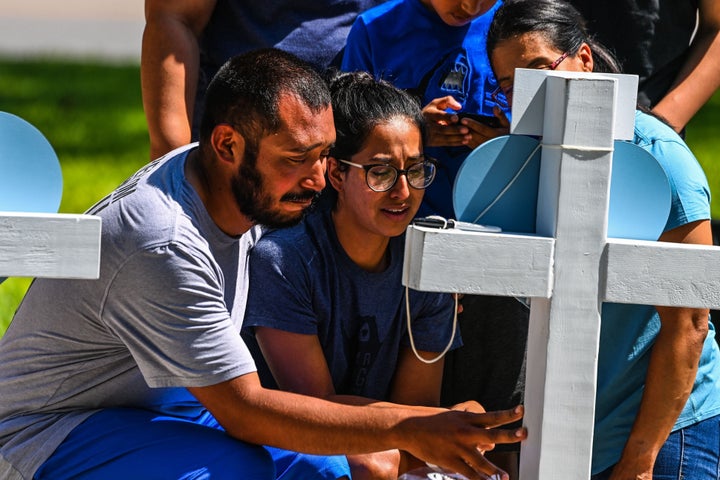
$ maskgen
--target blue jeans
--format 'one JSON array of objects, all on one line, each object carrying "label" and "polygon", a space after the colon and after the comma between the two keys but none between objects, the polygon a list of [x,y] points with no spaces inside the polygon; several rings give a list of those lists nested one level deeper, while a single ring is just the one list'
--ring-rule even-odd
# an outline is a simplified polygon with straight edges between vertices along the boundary
[{"label": "blue jeans", "polygon": [[197,418],[187,419],[167,416],[139,409],[114,408],[103,410],[93,415],[74,429],[46,462],[35,473],[34,480],[95,479],[102,480],[125,479],[232,480],[243,479],[262,480],[325,479],[350,478],[349,467],[345,456],[320,456],[301,454],[284,450],[254,445],[229,437],[207,411]]},{"label": "blue jeans", "polygon": [[[661,449],[656,460],[653,473],[653,480],[720,480],[720,416],[715,416],[698,423],[676,431],[671,434]],[[603,472],[592,476],[592,480],[604,480],[609,479],[612,472],[612,467]]]}]

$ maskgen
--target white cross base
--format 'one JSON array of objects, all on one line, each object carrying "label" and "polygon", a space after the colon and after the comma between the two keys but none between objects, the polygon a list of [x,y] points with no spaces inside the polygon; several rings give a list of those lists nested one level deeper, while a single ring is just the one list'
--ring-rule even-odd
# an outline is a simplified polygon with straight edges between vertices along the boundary
[{"label": "white cross base", "polygon": [[522,447],[520,479],[573,480],[590,478],[601,304],[607,302],[711,308],[720,308],[720,272],[711,266],[720,264],[720,247],[607,239],[607,227],[613,140],[632,138],[637,76],[517,69],[515,79],[512,132],[543,136],[537,219],[537,236],[432,229],[410,225],[407,234],[403,284],[418,290],[506,296],[531,297],[524,421],[530,435]]},{"label": "white cross base", "polygon": [[99,278],[101,218],[95,216],[71,214],[52,214],[9,212],[0,212],[0,276],[94,279]]}]

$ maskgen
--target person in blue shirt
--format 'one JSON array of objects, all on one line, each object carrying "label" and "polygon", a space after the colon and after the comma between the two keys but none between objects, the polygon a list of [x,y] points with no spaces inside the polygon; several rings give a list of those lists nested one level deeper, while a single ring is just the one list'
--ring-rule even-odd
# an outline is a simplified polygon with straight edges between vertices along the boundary
[{"label": "person in blue shirt", "polygon": [[[720,460],[720,355],[707,309],[612,304],[606,303],[602,308],[592,466],[593,480],[686,478],[696,480],[717,479]],[[487,50],[500,88],[508,104],[512,104],[513,83],[515,68],[533,68],[588,72],[620,72],[611,53],[587,33],[584,20],[575,8],[562,0],[508,0],[497,12],[488,34]],[[685,143],[669,125],[643,111],[636,111],[634,143],[653,154],[667,174],[672,190],[671,210],[659,241],[711,245],[710,212],[710,190],[701,167]]]},{"label": "person in blue shirt", "polygon": [[[485,49],[486,36],[493,16],[501,4],[495,0],[391,0],[359,14],[349,33],[341,68],[346,71],[363,70],[406,90],[420,99],[428,126],[427,153],[438,159],[437,178],[427,189],[417,216],[438,215],[455,219],[452,191],[458,170],[472,149],[490,138],[509,133],[509,124],[504,111],[498,107],[491,94],[498,88]],[[460,329],[468,339],[472,339],[474,352],[464,347],[448,352],[443,383],[443,403],[449,405],[472,399],[491,409],[503,409],[522,402],[524,383],[523,345],[527,334],[528,309],[513,298],[467,295],[463,299],[463,312],[459,317]],[[518,445],[506,445],[489,452],[494,461],[513,473],[516,467]],[[471,375],[461,366],[477,356],[482,357],[482,369],[474,368]],[[483,122],[466,117],[467,113],[479,115]]]},{"label": "person in blue shirt", "polygon": [[460,118],[466,114],[475,114],[494,124],[502,119],[503,124],[498,126],[500,133],[507,133],[507,121],[492,99],[491,94],[497,86],[485,52],[486,34],[495,11],[499,5],[495,0],[392,0],[360,14],[350,30],[341,66],[343,71],[366,71],[412,93],[421,100],[428,123],[428,152],[439,160],[437,179],[427,190],[419,212],[420,216],[435,214],[450,218],[455,217],[452,205],[452,186],[459,166],[472,149],[489,138],[498,135],[495,128],[470,118]]},{"label": "person in blue shirt", "polygon": [[[433,181],[437,164],[423,153],[424,120],[419,105],[411,96],[384,81],[378,81],[366,72],[341,73],[330,83],[337,138],[328,158],[328,179],[336,198],[332,207],[309,214],[298,226],[265,233],[250,253],[248,301],[243,325],[253,329],[262,353],[279,388],[351,404],[363,404],[388,401],[410,405],[439,405],[444,352],[461,344],[453,320],[456,307],[450,295],[405,289],[401,283],[404,253],[404,233],[420,205],[424,191]],[[353,478],[397,478],[398,474],[419,464],[416,460],[395,450],[375,455],[348,455]],[[478,403],[464,403],[463,409],[480,409]]]}]

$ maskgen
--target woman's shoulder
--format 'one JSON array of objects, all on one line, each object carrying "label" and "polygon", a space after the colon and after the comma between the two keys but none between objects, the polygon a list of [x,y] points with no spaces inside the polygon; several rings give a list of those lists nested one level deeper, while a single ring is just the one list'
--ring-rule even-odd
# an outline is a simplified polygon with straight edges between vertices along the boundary
[{"label": "woman's shoulder", "polygon": [[301,255],[308,256],[323,248],[328,234],[327,218],[325,213],[316,211],[308,214],[296,225],[289,227],[269,230],[265,230],[262,235],[252,248],[251,255],[255,257],[262,256],[272,258]]}]

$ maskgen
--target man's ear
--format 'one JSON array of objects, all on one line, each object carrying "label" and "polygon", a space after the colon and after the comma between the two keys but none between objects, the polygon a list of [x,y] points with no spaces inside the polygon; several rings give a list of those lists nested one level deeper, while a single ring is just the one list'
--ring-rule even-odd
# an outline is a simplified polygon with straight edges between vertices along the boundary
[{"label": "man's ear", "polygon": [[333,188],[338,192],[342,191],[345,177],[345,172],[339,169],[339,162],[336,158],[332,157],[328,157],[327,164],[327,176]]},{"label": "man's ear", "polygon": [[231,126],[227,124],[218,124],[213,130],[211,136],[211,145],[218,159],[228,162],[234,163],[243,156],[245,146],[243,137]]}]

